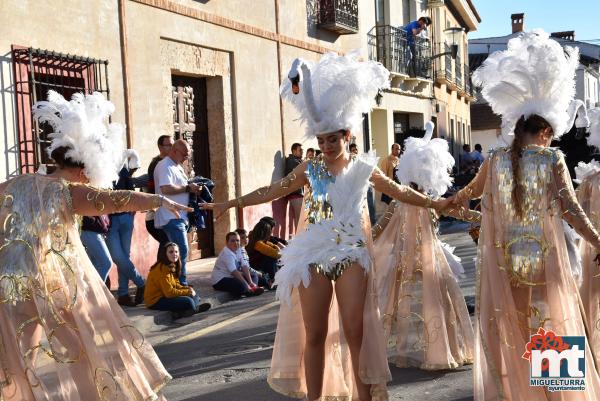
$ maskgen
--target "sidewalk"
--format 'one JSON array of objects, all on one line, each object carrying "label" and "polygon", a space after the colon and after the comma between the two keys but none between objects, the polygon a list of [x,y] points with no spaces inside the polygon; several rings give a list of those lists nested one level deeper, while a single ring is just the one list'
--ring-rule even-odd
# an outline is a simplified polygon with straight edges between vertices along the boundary
[{"label": "sidewalk", "polygon": [[[234,299],[229,293],[214,290],[210,282],[210,276],[217,257],[212,258],[198,259],[187,263],[188,281],[200,295],[202,302],[210,302],[213,308]],[[123,309],[129,318],[142,333],[155,330],[157,326],[172,323],[171,312],[150,310],[143,305],[135,307],[124,307]]]}]

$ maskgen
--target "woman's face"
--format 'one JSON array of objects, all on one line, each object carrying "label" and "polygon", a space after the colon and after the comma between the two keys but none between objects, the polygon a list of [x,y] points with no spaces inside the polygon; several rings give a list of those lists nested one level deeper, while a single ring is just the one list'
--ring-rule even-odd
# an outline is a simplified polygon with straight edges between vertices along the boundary
[{"label": "woman's face", "polygon": [[167,249],[166,256],[167,254],[167,259],[172,263],[176,263],[179,259],[179,250],[177,246],[171,246]]},{"label": "woman's face", "polygon": [[247,234],[241,234],[239,235],[240,239],[240,246],[244,247],[248,245],[248,238]]},{"label": "woman's face", "polygon": [[346,151],[350,135],[349,131],[342,132],[341,130],[337,132],[324,134],[317,136],[318,146],[322,153],[325,160],[329,162],[336,160],[343,155]]}]

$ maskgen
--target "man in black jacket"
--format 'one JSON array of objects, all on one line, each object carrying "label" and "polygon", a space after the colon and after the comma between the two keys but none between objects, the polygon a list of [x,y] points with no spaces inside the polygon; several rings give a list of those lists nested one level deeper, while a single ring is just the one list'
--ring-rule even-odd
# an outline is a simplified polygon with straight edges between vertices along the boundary
[{"label": "man in black jacket", "polygon": [[[293,213],[292,233],[295,233],[297,229],[303,202],[303,188],[302,188],[286,196],[286,199]],[[292,153],[285,159],[285,172],[284,176],[286,176],[293,171],[296,167],[302,163],[303,159],[303,151],[301,143],[294,143],[291,149]]]}]

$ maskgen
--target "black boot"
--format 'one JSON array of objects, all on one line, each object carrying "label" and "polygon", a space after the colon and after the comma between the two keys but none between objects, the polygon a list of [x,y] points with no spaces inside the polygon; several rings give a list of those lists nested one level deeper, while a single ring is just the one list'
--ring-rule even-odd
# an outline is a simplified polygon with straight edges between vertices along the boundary
[{"label": "black boot", "polygon": [[118,304],[122,306],[135,307],[136,305],[132,298],[128,295],[122,295],[124,296],[119,296],[117,299]]},{"label": "black boot", "polygon": [[143,287],[138,287],[136,291],[134,301],[136,306],[144,302],[144,296],[145,286],[141,286]]}]

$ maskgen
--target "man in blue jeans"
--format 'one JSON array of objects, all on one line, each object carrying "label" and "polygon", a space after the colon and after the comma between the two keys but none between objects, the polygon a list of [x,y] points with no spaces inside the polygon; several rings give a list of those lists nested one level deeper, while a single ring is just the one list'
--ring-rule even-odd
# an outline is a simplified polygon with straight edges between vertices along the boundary
[{"label": "man in blue jeans", "polygon": [[[106,238],[106,242],[112,258],[117,267],[118,273],[118,279],[117,302],[123,306],[135,306],[143,302],[143,298],[145,287],[145,281],[131,260],[130,255],[132,238],[134,226],[134,212],[122,212],[110,215],[110,228]],[[140,161],[139,156],[136,151],[128,149],[126,152],[126,159],[124,165],[119,173],[119,179],[114,186],[114,190],[133,190],[134,188],[132,177],[134,173],[140,166]],[[134,299],[129,296],[129,281],[133,282],[137,288]]]},{"label": "man in blue jeans", "polygon": [[[191,192],[200,194],[202,187],[192,183],[188,183],[188,178],[183,167],[183,163],[190,157],[190,146],[185,140],[181,139],[175,141],[168,155],[157,164],[154,173],[155,192],[181,204],[188,205],[189,201],[189,196]],[[188,219],[186,211],[180,211],[178,216],[165,208],[161,207],[156,211],[155,218],[155,227],[160,228],[166,233],[169,240],[177,244],[179,248],[182,265],[181,274],[179,278],[181,284],[187,285],[187,278],[186,263],[189,248],[187,238]]]}]

